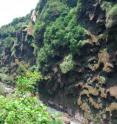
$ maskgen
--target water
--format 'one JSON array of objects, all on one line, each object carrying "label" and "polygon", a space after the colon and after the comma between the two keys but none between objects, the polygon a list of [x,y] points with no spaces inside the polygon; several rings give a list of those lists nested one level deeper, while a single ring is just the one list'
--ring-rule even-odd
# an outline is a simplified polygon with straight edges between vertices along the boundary
[{"label": "water", "polygon": [[49,113],[53,114],[56,115],[54,114],[59,115],[63,115],[64,113],[53,108],[49,107],[47,109]]}]

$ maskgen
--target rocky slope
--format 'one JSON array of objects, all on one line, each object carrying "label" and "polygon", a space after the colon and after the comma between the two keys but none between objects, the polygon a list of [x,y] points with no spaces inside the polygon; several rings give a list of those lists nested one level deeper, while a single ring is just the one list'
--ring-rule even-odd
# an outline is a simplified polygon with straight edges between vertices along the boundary
[{"label": "rocky slope", "polygon": [[82,110],[86,119],[88,124],[92,119],[95,124],[106,123],[113,120],[112,124],[116,124],[116,118],[117,118],[115,113],[117,109],[117,92],[116,94],[117,86],[116,82],[117,80],[117,40],[116,36],[117,30],[117,1],[115,0],[49,0],[40,0],[35,10],[31,12],[28,16],[14,21],[10,25],[4,26],[0,29],[1,67],[5,66],[8,70],[4,73],[10,74],[12,73],[15,77],[17,73],[24,71],[29,68],[34,70],[35,69],[41,71],[43,75],[47,77],[47,78],[39,83],[39,91],[43,94],[49,97],[45,98],[55,102],[49,102],[48,104],[56,103],[55,106],[61,107],[66,111],[71,114],[76,111],[76,108]]}]

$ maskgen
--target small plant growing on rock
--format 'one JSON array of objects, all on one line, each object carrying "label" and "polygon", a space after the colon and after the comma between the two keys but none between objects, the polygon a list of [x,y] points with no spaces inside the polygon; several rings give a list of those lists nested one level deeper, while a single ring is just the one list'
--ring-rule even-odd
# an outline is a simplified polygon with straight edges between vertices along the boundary
[{"label": "small plant growing on rock", "polygon": [[117,25],[117,20],[116,22],[117,18],[117,4],[115,4],[110,10],[107,15],[106,26],[108,28],[110,28],[116,25]]},{"label": "small plant growing on rock", "polygon": [[112,17],[116,15],[117,15],[116,10],[117,12],[117,4],[115,4],[110,10],[108,14],[111,18]]},{"label": "small plant growing on rock", "polygon": [[72,55],[69,55],[65,57],[63,62],[60,64],[60,68],[63,74],[64,73],[65,74],[66,73],[73,69],[74,65],[74,63]]}]

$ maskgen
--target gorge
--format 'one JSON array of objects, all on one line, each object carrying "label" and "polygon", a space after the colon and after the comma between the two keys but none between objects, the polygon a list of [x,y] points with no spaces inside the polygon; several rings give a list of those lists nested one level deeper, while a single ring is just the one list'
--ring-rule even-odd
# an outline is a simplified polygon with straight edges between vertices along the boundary
[{"label": "gorge", "polygon": [[35,92],[39,94],[39,98],[43,101],[43,103],[49,106],[66,113],[70,116],[76,116],[81,113],[83,120],[81,124],[117,124],[117,78],[117,12],[117,0],[40,0],[35,9],[30,12],[27,16],[19,18],[14,19],[11,23],[0,28],[0,78],[1,82],[14,87],[16,86],[16,76],[24,74],[28,71],[35,72],[36,70],[40,74],[34,73],[36,74],[32,76],[40,76],[40,78],[36,80],[35,89],[34,87]]}]

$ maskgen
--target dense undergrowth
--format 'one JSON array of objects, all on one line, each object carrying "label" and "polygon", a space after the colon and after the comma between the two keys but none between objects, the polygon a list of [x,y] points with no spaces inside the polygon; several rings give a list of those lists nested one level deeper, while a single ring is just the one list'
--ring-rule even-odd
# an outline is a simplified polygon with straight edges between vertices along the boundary
[{"label": "dense undergrowth", "polygon": [[38,96],[35,95],[35,91],[36,92],[34,89],[37,81],[42,80],[42,76],[40,73],[36,72],[27,71],[26,73],[22,75],[17,77],[16,84],[16,88],[14,93],[9,96],[5,97],[4,96],[0,96],[0,124],[23,124],[21,123],[30,124],[62,124],[62,122],[56,119],[55,119],[54,115],[53,118],[48,112],[46,106],[45,106],[38,100]]}]

